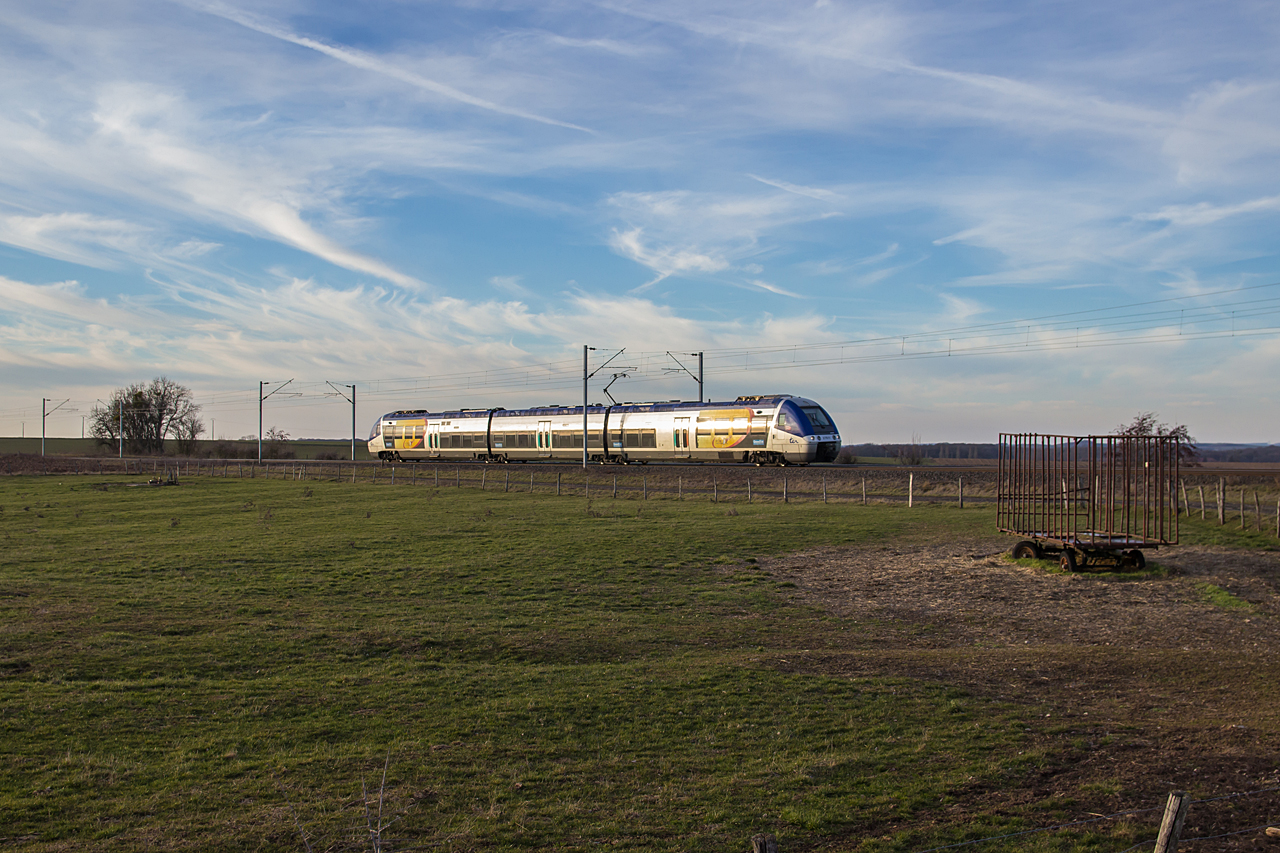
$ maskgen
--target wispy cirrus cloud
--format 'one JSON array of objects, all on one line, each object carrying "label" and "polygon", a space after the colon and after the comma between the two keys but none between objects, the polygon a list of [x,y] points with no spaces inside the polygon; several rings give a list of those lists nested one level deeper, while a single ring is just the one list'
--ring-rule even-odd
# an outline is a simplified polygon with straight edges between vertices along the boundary
[{"label": "wispy cirrus cloud", "polygon": [[359,50],[300,35],[264,18],[223,3],[209,3],[191,2],[191,6],[265,35],[316,51],[353,67],[383,75],[430,93],[476,108],[517,118],[589,133],[587,128],[474,96],[455,87],[426,77],[395,63]]}]

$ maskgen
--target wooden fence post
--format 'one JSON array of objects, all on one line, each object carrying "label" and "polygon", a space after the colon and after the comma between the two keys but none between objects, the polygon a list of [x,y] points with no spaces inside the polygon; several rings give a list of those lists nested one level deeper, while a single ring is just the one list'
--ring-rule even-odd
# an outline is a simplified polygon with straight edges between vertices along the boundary
[{"label": "wooden fence post", "polygon": [[1239,503],[1240,507],[1240,530],[1247,530],[1247,523],[1245,499],[1245,491],[1242,487],[1240,490],[1240,499]]},{"label": "wooden fence post", "polygon": [[822,492],[823,502],[824,504],[828,503],[826,482],[825,471],[822,475]]},{"label": "wooden fence post", "polygon": [[910,509],[913,505],[914,477],[914,473],[909,473],[908,506]]},{"label": "wooden fence post", "polygon": [[778,853],[778,843],[773,835],[762,834],[751,837],[752,853]]},{"label": "wooden fence post", "polygon": [[958,477],[958,505],[960,509],[964,509],[963,477]]},{"label": "wooden fence post", "polygon": [[678,476],[678,500],[682,500],[682,477]]},{"label": "wooden fence post", "polygon": [[612,498],[616,499],[617,493],[617,476],[615,473],[613,476],[612,494]]},{"label": "wooden fence post", "polygon": [[[713,473],[713,503],[718,503],[718,483]],[[1255,497],[1256,499],[1256,492]]]},{"label": "wooden fence post", "polygon": [[[748,503],[752,503],[752,488],[750,475],[747,478],[747,491]],[[1280,502],[1278,502],[1278,529],[1280,529]]]},{"label": "wooden fence post", "polygon": [[1219,525],[1225,525],[1226,516],[1225,511],[1225,488],[1224,479],[1220,478],[1217,490],[1217,497],[1218,521]]},{"label": "wooden fence post", "polygon": [[455,468],[455,484],[456,488],[460,488],[460,466]]},{"label": "wooden fence post", "polygon": [[1180,478],[1179,482],[1181,490],[1183,502],[1184,515],[1189,518],[1190,516],[1189,502],[1185,485],[1185,480]]},{"label": "wooden fence post", "polygon": [[556,485],[556,495],[559,496],[561,495],[561,472],[557,472]]},{"label": "wooden fence post", "polygon": [[1260,533],[1263,529],[1263,518],[1260,506],[1258,493],[1255,489],[1253,493],[1253,497],[1255,508],[1256,524],[1256,528]]},{"label": "wooden fence post", "polygon": [[642,500],[647,502],[647,475],[642,475]]},{"label": "wooden fence post", "polygon": [[1156,843],[1153,853],[1171,853],[1177,850],[1181,831],[1186,818],[1191,799],[1186,792],[1172,792],[1169,796]]},{"label": "wooden fence post", "polygon": [[861,481],[861,487],[862,505],[866,505],[867,501],[866,484],[865,476]]},{"label": "wooden fence post", "polygon": [[485,490],[485,484],[487,473],[487,469],[482,468],[482,472],[481,491]]},{"label": "wooden fence post", "polygon": [[1205,520],[1206,516],[1203,483],[1198,486],[1200,513],[1201,520]]},{"label": "wooden fence post", "polygon": [[784,476],[783,485],[783,497],[784,503],[789,503],[788,488],[788,481],[786,476]]},{"label": "wooden fence post", "polygon": [[505,472],[504,493],[509,492],[510,474],[509,470]]}]

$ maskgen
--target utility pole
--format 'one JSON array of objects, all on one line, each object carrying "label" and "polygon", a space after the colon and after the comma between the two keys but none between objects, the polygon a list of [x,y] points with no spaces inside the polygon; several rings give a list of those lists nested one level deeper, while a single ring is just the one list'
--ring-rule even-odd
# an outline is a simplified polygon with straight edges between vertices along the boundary
[{"label": "utility pole", "polygon": [[[331,382],[325,382],[338,393],[336,394],[351,403],[352,407],[352,427],[351,450],[351,460],[355,462],[356,422],[356,384],[336,386]],[[348,388],[352,391],[349,398],[338,388]]]},{"label": "utility pole", "polygon": [[705,398],[704,389],[703,373],[704,353],[700,351],[696,353],[682,353],[679,355],[696,356],[698,360],[696,376],[690,369],[684,366],[675,353],[668,351],[667,356],[671,358],[678,366],[677,368],[664,368],[668,372],[683,372],[694,378],[698,386],[698,402],[702,402]]},{"label": "utility pole", "polygon": [[588,353],[596,348],[584,345],[583,350],[583,450],[582,463],[585,470],[588,466],[588,387],[589,371]]},{"label": "utility pole", "polygon": [[273,384],[269,382],[260,381],[259,400],[259,420],[258,443],[258,461],[262,462],[263,412],[263,402],[269,397],[281,390],[294,380],[292,378],[281,384],[269,394],[263,395],[263,389],[266,384]]},{"label": "utility pole", "polygon": [[69,401],[69,399],[63,401],[51,410],[46,411],[46,404],[53,401],[48,398],[42,398],[42,427],[41,456],[45,456],[45,449],[46,427],[45,422],[48,414],[54,413]]},{"label": "utility pole", "polygon": [[[621,349],[602,364],[594,371],[589,373],[588,355],[589,351],[593,351],[597,348],[584,345],[583,352],[583,422],[584,426],[583,443],[583,467],[586,468],[588,463],[588,434],[587,430],[588,380],[610,363],[614,359],[625,352],[625,348]],[[608,436],[602,433],[602,450],[607,448]],[[605,424],[602,423],[602,431]]]}]

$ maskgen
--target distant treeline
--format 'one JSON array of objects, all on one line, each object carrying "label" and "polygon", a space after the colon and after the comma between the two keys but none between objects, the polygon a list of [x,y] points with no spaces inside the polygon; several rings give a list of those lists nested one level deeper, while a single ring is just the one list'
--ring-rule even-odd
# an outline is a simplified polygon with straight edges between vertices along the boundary
[{"label": "distant treeline", "polygon": [[943,443],[931,444],[870,444],[846,445],[842,450],[842,455],[864,458],[908,458],[915,456],[924,459],[998,459],[998,446],[994,444],[960,443]]},{"label": "distant treeline", "polygon": [[[993,443],[988,444],[968,443],[944,443],[927,444],[876,444],[868,443],[844,446],[841,452],[841,457],[909,459],[913,458],[925,459],[998,460],[998,445]],[[1198,448],[1197,459],[1206,462],[1241,462],[1280,463],[1280,445],[1205,445]]]}]

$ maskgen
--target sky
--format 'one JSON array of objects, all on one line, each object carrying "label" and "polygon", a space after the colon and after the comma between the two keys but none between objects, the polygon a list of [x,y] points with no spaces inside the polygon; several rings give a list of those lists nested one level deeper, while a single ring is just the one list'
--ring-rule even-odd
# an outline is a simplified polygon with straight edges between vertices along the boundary
[{"label": "sky", "polygon": [[785,392],[818,399],[834,416],[845,442],[993,442],[1000,432],[1104,433],[1148,410],[1210,442],[1280,442],[1276,373],[1280,346],[1280,5],[1263,2],[681,2],[185,0],[20,0],[0,9],[0,435],[40,435],[42,403],[48,436],[78,436],[91,409],[118,388],[163,375],[191,388],[214,437],[241,438],[272,426],[296,437],[350,437],[352,384],[361,438],[382,411],[581,403],[583,347],[587,345],[590,401],[697,399],[695,353],[702,352],[706,397]]}]

